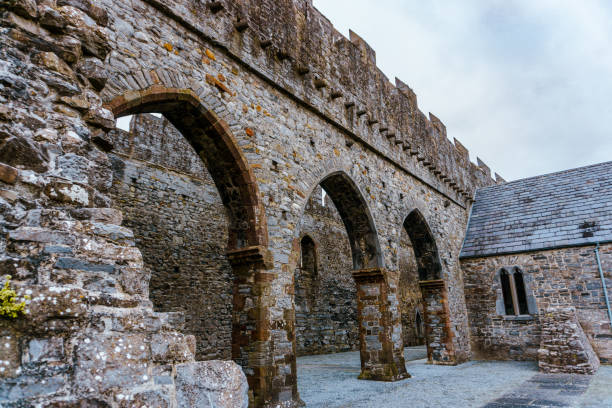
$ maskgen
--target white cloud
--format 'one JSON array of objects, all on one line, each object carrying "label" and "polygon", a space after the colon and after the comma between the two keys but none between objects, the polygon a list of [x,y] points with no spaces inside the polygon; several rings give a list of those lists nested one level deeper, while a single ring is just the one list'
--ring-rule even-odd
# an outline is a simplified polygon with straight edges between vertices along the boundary
[{"label": "white cloud", "polygon": [[432,0],[425,2],[418,0],[315,0],[314,5],[329,18],[338,30],[346,34],[351,27],[376,50],[378,66],[391,78],[396,76],[412,86],[418,95],[420,110],[433,112],[445,122],[451,138],[456,137],[469,148],[473,157],[478,156],[508,180],[612,160],[612,132],[608,123],[612,117],[612,8],[603,0],[512,0],[470,1]]}]

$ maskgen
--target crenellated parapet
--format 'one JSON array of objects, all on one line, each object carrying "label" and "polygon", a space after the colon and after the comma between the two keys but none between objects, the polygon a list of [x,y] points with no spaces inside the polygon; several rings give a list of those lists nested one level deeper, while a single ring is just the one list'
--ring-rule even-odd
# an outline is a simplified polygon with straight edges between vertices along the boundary
[{"label": "crenellated parapet", "polygon": [[456,139],[452,142],[447,138],[446,127],[438,117],[430,113],[428,118],[418,107],[416,93],[398,78],[393,85],[376,65],[376,53],[360,36],[351,31],[348,39],[335,29],[329,20],[313,6],[311,0],[179,0],[144,0],[225,50],[243,65],[255,71],[332,122],[408,169],[416,169],[426,182],[461,199],[471,199],[476,188],[502,182],[500,175],[493,179],[489,167],[478,158],[477,164],[470,162],[468,150]]}]

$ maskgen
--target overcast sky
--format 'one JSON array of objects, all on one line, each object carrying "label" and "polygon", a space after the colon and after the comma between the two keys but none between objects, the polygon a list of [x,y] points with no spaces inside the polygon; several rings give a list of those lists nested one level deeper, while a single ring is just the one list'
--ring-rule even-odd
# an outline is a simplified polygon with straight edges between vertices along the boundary
[{"label": "overcast sky", "polygon": [[314,0],[315,6],[329,18],[337,29],[347,36],[349,28],[364,38],[377,53],[377,64],[392,82],[398,77],[411,86],[417,94],[420,108],[425,113],[432,112],[447,125],[449,139],[457,138],[469,149],[473,161],[478,156],[507,181],[612,160],[612,1],[600,0]]}]

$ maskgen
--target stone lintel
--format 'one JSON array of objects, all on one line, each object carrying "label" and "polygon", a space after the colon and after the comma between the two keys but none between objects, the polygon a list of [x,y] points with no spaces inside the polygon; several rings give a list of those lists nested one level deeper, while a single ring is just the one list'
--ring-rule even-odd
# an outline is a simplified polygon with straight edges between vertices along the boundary
[{"label": "stone lintel", "polygon": [[445,281],[441,279],[435,279],[437,280],[419,281],[419,285],[421,289],[432,289],[443,288],[445,285]]},{"label": "stone lintel", "polygon": [[383,268],[377,267],[375,268],[370,268],[355,270],[352,271],[352,275],[356,282],[370,281],[382,281],[387,271]]},{"label": "stone lintel", "polygon": [[262,267],[265,269],[273,269],[273,258],[271,252],[266,248],[262,246],[252,246],[231,250],[227,252],[227,256],[230,263],[233,267],[237,266],[252,265]]}]

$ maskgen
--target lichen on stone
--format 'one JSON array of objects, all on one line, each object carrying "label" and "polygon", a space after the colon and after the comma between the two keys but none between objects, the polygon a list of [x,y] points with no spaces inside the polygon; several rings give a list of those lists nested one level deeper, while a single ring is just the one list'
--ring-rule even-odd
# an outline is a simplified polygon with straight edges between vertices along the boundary
[{"label": "lichen on stone", "polygon": [[20,314],[26,313],[24,312],[26,305],[25,300],[29,299],[29,296],[25,296],[23,301],[17,303],[17,294],[10,286],[10,282],[11,276],[7,275],[5,278],[4,288],[0,290],[0,316],[16,319]]}]

